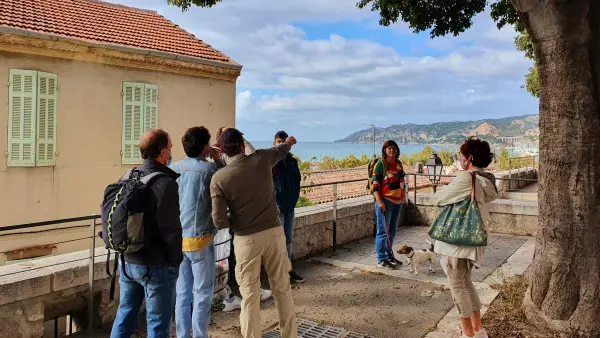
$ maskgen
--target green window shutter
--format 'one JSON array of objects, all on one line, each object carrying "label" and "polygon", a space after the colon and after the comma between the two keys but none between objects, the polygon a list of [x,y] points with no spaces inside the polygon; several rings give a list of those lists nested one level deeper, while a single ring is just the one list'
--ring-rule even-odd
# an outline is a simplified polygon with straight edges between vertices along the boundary
[{"label": "green window shutter", "polygon": [[9,73],[9,94],[8,149],[8,166],[12,167],[35,166],[35,147],[36,119],[37,71],[13,70],[11,69]]},{"label": "green window shutter", "polygon": [[158,89],[156,85],[145,84],[144,87],[144,131],[158,127]]},{"label": "green window shutter", "polygon": [[141,136],[143,132],[143,98],[144,85],[139,83],[124,82],[123,85],[123,110],[122,123],[123,127],[122,138],[122,164],[140,164],[142,161],[139,149],[139,144]]},{"label": "green window shutter", "polygon": [[38,72],[37,113],[37,137],[36,166],[54,166],[56,162],[56,131],[57,109],[57,96],[58,78],[56,74]]}]

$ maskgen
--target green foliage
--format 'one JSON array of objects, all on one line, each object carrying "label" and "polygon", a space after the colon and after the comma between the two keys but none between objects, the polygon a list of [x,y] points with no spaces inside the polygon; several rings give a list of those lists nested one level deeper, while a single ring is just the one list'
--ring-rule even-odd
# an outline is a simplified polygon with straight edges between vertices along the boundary
[{"label": "green foliage", "polygon": [[406,0],[360,0],[357,5],[358,8],[364,8],[370,5],[372,11],[380,12],[380,25],[384,26],[388,26],[395,23],[400,19],[408,23],[410,27],[415,33],[430,30],[431,37],[442,36],[451,33],[456,36],[472,26],[472,19],[475,15],[484,11],[486,4],[486,0],[473,0],[451,1],[429,0],[410,1]]},{"label": "green foliage", "polygon": [[303,174],[307,173],[311,171],[311,162],[309,161],[301,161],[299,157],[295,156],[293,157],[298,161],[298,165],[301,173]]},{"label": "green foliage", "polygon": [[434,152],[439,156],[445,166],[449,166],[453,164],[454,161],[452,157],[455,153],[448,151],[441,151],[435,152],[432,147],[427,146],[418,153],[410,155],[401,155],[400,159],[403,164],[412,166],[421,163],[425,165],[431,156]]},{"label": "green foliage", "polygon": [[332,157],[328,156],[324,156],[318,164],[318,168],[321,170],[329,170],[344,169],[355,168],[360,166],[365,165],[369,162],[369,158],[365,153],[359,158],[352,154],[342,159],[336,159]]},{"label": "green foliage", "polygon": [[[521,30],[515,38],[514,43],[518,50],[524,52],[526,57],[530,59],[535,61],[535,56],[534,52],[533,43],[529,35],[525,30]],[[539,92],[540,88],[537,64],[533,64],[535,65],[529,69],[529,73],[525,75],[526,83],[521,87],[526,89],[532,96],[539,98]]]},{"label": "green foliage", "polygon": [[186,11],[193,5],[201,7],[212,7],[221,2],[223,0],[167,0],[168,5],[173,5],[179,7],[184,11]]},{"label": "green foliage", "polygon": [[311,200],[306,197],[302,196],[300,196],[298,202],[297,200],[296,208],[310,206],[314,205],[314,204]]},{"label": "green foliage", "polygon": [[510,169],[510,156],[508,151],[506,147],[501,147],[499,159],[498,157],[498,164],[501,170],[506,170]]}]

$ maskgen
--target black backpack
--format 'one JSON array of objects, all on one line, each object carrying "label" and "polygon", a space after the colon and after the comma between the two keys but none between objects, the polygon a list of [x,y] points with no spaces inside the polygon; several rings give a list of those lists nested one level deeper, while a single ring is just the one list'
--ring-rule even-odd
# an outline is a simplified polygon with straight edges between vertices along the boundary
[{"label": "black backpack", "polygon": [[[149,200],[149,187],[156,177],[166,174],[160,172],[156,172],[143,176],[139,169],[134,168],[123,175],[120,180],[107,186],[104,192],[104,197],[101,208],[102,228],[101,236],[108,250],[106,269],[107,274],[112,276],[110,292],[110,300],[114,299],[114,288],[119,257],[124,268],[124,254],[137,252],[145,246],[144,221],[143,223],[144,214],[147,209]],[[112,274],[109,267],[111,250],[115,251],[115,259]],[[123,269],[123,273],[127,279],[131,279]]]}]

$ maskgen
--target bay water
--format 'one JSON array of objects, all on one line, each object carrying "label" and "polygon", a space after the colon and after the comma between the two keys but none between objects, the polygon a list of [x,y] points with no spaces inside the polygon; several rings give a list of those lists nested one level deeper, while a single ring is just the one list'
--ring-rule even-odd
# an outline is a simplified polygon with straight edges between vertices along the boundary
[{"label": "bay water", "polygon": [[[303,161],[309,161],[314,159],[319,160],[326,156],[332,157],[338,159],[344,158],[352,154],[359,158],[364,154],[371,157],[374,153],[381,157],[381,148],[382,144],[375,144],[375,147],[371,144],[342,143],[326,142],[299,142],[292,148],[292,153],[297,156]],[[423,145],[399,145],[401,154],[409,155],[420,152],[425,146]],[[272,141],[250,141],[256,149],[261,149],[273,147]],[[446,146],[431,146],[437,151],[457,151],[458,147]]]}]

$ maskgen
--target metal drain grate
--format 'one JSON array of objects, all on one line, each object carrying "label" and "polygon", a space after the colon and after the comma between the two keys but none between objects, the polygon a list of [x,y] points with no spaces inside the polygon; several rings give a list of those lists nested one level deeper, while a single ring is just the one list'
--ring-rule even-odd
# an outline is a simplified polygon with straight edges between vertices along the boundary
[{"label": "metal drain grate", "polygon": [[[297,319],[298,334],[298,338],[372,338],[371,336],[350,332],[344,329],[325,325],[319,325],[318,323],[302,319]],[[262,338],[281,338],[280,333],[278,328],[267,331],[263,334]]]}]

